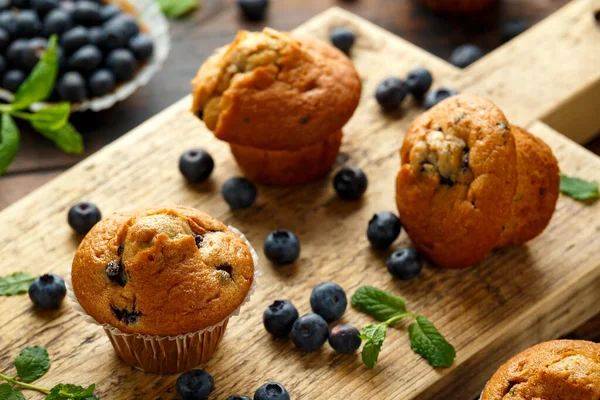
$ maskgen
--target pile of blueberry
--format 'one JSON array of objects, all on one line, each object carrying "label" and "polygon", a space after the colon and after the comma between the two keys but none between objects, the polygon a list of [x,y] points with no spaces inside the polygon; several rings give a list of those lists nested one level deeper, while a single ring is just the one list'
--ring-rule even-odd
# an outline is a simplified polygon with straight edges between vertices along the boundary
[{"label": "pile of blueberry", "polygon": [[313,289],[310,298],[310,302],[313,313],[300,316],[295,306],[289,300],[277,300],[267,307],[263,314],[263,323],[267,332],[277,338],[284,338],[291,334],[292,340],[296,347],[303,352],[314,352],[320,349],[327,340],[336,352],[349,354],[354,352],[360,347],[361,341],[359,330],[354,327],[342,324],[336,325],[329,331],[328,324],[339,320],[345,312],[347,305],[347,298],[343,289],[337,284],[330,282],[320,284]]},{"label": "pile of blueberry", "polygon": [[58,57],[59,61],[59,74],[55,88],[50,100],[70,101],[76,103],[88,98],[103,96],[113,91],[118,83],[132,80],[139,66],[151,58],[154,48],[152,40],[145,34],[141,32],[135,17],[125,13],[118,7],[112,4],[104,4],[102,0],[0,0],[0,65],[1,87],[14,93],[39,60],[48,44],[48,38],[52,35],[57,35],[59,39]]},{"label": "pile of blueberry", "polygon": [[[214,389],[214,379],[207,371],[199,369],[186,372],[178,377],[176,384],[176,389],[180,400],[206,400]],[[268,382],[261,386],[254,394],[253,400],[289,400],[290,396],[284,386],[276,382]],[[231,395],[225,400],[252,400],[251,398],[243,395]]]},{"label": "pile of blueberry", "polygon": [[[374,215],[369,222],[367,230],[367,237],[373,248],[380,250],[387,249],[397,238],[401,232],[402,226],[400,219],[394,214],[390,212],[385,211]],[[395,277],[401,280],[410,280],[416,277],[421,273],[423,266],[423,259],[415,249],[411,248],[402,248],[391,254],[387,261],[387,267],[389,272]]]}]

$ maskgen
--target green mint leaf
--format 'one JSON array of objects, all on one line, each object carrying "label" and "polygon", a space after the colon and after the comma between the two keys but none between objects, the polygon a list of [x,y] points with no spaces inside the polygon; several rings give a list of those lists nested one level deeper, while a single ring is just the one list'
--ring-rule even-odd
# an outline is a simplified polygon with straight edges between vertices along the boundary
[{"label": "green mint leaf", "polygon": [[456,356],[456,353],[454,348],[435,327],[428,319],[422,316],[417,316],[414,323],[409,326],[409,337],[412,350],[424,357],[433,367],[447,367],[451,366]]},{"label": "green mint leaf", "polygon": [[15,367],[19,377],[22,381],[27,383],[32,382],[44,375],[50,367],[50,362],[47,350],[43,347],[39,346],[32,346],[23,349],[15,359]]},{"label": "green mint leaf", "polygon": [[597,182],[583,180],[575,177],[571,177],[561,174],[560,177],[560,192],[576,200],[587,200],[600,197],[600,195]]},{"label": "green mint leaf", "polygon": [[356,291],[351,300],[352,305],[361,311],[366,313],[381,321],[385,321],[400,314],[407,312],[404,298],[376,288],[371,286],[363,286]]},{"label": "green mint leaf", "polygon": [[68,123],[61,128],[56,130],[46,129],[42,126],[38,126],[32,121],[32,125],[36,131],[48,139],[52,141],[63,151],[70,154],[81,154],[84,150],[83,139],[80,133],[76,130],[72,124]]},{"label": "green mint leaf", "polygon": [[24,400],[24,398],[23,394],[19,390],[13,389],[11,385],[7,383],[3,384],[0,384],[0,400]]},{"label": "green mint leaf", "polygon": [[178,18],[183,16],[189,13],[198,7],[200,0],[157,0],[160,6],[162,11],[167,17],[172,18]]},{"label": "green mint leaf", "polygon": [[20,140],[18,127],[11,116],[7,113],[3,113],[2,115],[0,131],[0,175],[4,174],[10,165],[12,161],[18,152]]},{"label": "green mint leaf", "polygon": [[387,326],[384,324],[373,324],[367,326],[362,329],[361,339],[365,340],[365,344],[362,351],[362,362],[369,368],[373,368],[378,359],[379,354],[386,336],[386,330]]},{"label": "green mint leaf", "polygon": [[0,277],[0,296],[10,296],[18,294],[26,293],[28,290],[30,285],[34,278],[28,273],[22,272],[17,272],[5,277]]},{"label": "green mint leaf", "polygon": [[50,39],[47,49],[26,80],[19,87],[11,104],[13,110],[19,110],[27,108],[32,104],[46,99],[52,92],[58,71],[57,36],[53,35]]},{"label": "green mint leaf", "polygon": [[95,385],[90,385],[87,389],[80,386],[69,384],[58,384],[51,389],[50,393],[46,396],[45,400],[67,400],[71,399],[78,400],[99,400],[93,393],[95,389]]},{"label": "green mint leaf", "polygon": [[41,109],[35,113],[29,114],[25,114],[35,130],[55,131],[61,129],[67,124],[70,114],[70,103],[64,101],[63,103],[45,108]]}]

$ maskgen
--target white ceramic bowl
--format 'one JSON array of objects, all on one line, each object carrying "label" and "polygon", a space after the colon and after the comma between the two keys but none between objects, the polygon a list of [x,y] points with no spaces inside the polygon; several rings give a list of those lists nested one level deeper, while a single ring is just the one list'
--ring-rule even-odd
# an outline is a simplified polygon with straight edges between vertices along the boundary
[{"label": "white ceramic bowl", "polygon": [[[161,11],[157,1],[153,0],[108,0],[108,2],[119,6],[125,10],[132,10],[139,23],[147,29],[145,33],[152,38],[154,45],[154,51],[151,59],[138,70],[133,80],[118,85],[115,91],[105,96],[89,99],[80,103],[72,104],[72,111],[77,112],[90,110],[95,112],[110,108],[116,103],[127,98],[139,88],[147,84],[152,77],[159,71],[167,57],[170,49],[170,41],[167,20]],[[14,95],[5,89],[0,88],[0,99],[10,102]],[[31,106],[33,111],[42,108],[47,104],[37,103]]]}]

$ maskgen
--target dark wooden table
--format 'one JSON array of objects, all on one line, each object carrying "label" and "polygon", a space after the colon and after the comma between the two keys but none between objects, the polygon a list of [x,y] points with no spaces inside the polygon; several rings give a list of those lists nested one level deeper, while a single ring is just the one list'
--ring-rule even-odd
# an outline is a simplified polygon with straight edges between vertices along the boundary
[{"label": "dark wooden table", "polygon": [[[443,58],[447,58],[456,46],[469,42],[476,43],[488,52],[501,44],[500,29],[503,22],[514,19],[525,19],[531,26],[565,4],[569,0],[505,0],[486,13],[464,17],[457,17],[433,14],[413,0],[363,0],[347,1],[325,0],[272,0],[268,17],[263,23],[249,23],[241,20],[234,0],[205,0],[202,9],[185,18],[171,22],[172,49],[166,65],[151,82],[128,99],[109,110],[98,113],[87,112],[73,116],[72,121],[85,136],[86,153],[79,157],[63,154],[50,143],[22,125],[22,141],[20,153],[4,177],[0,177],[0,210],[32,191],[84,158],[127,132],[190,92],[190,80],[203,60],[217,47],[228,43],[239,29],[257,30],[267,25],[280,30],[289,30],[299,25],[316,14],[334,5],[347,9]],[[600,339],[600,316],[573,333],[570,337],[594,339]],[[587,144],[591,150],[600,155],[600,139]]]}]

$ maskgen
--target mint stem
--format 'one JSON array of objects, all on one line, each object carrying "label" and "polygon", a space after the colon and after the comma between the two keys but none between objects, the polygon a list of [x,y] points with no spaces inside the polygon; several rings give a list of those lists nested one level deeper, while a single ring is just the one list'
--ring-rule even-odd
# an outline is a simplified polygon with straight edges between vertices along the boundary
[{"label": "mint stem", "polygon": [[32,385],[22,382],[19,381],[15,379],[0,373],[0,378],[14,385],[16,385],[26,389],[33,390],[46,394],[50,394],[50,389],[48,389]]},{"label": "mint stem", "polygon": [[382,324],[386,326],[391,326],[389,325],[394,324],[402,319],[408,317],[415,318],[418,316],[415,314],[410,312],[406,312],[401,314],[400,314],[393,317],[383,322]]}]

